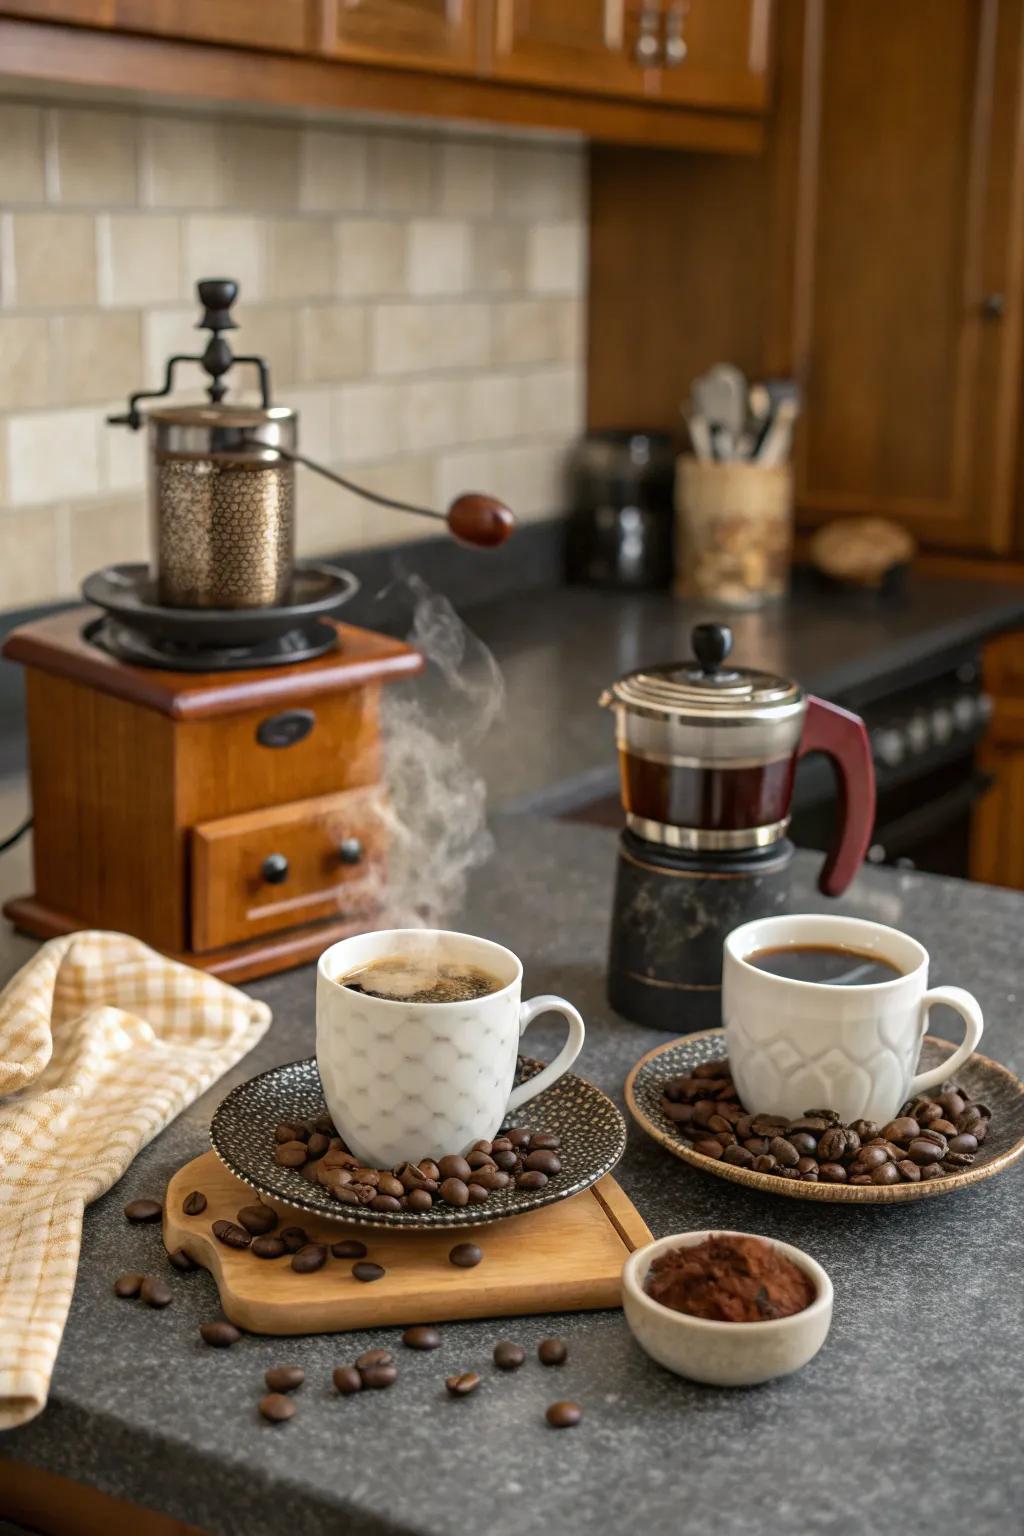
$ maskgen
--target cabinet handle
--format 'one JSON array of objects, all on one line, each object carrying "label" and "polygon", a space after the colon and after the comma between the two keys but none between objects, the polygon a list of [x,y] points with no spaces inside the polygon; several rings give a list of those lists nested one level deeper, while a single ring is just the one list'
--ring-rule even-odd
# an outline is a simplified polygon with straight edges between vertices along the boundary
[{"label": "cabinet handle", "polygon": [[674,0],[668,7],[665,19],[665,36],[662,61],[665,68],[680,66],[688,56],[688,46],[684,37],[684,22],[689,10],[689,0]]},{"label": "cabinet handle", "polygon": [[658,4],[645,4],[640,12],[638,34],[634,48],[634,62],[642,68],[656,68],[661,62],[662,55],[660,39],[658,35],[660,15]]},{"label": "cabinet handle", "polygon": [[267,883],[273,885],[281,884],[287,879],[289,871],[288,859],[280,853],[274,853],[266,857],[261,867],[262,878]]},{"label": "cabinet handle", "polygon": [[1001,319],[1005,315],[1006,305],[1005,293],[995,291],[984,296],[981,305],[981,311],[984,318],[991,319]]},{"label": "cabinet handle", "polygon": [[364,850],[361,840],[357,837],[351,836],[343,839],[338,848],[338,857],[343,864],[352,865],[359,863],[362,859]]}]

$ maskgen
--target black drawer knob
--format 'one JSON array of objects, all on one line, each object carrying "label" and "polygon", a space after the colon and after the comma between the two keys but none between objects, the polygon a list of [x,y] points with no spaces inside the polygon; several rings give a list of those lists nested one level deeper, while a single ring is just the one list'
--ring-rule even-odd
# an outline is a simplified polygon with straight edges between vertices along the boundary
[{"label": "black drawer knob", "polygon": [[358,837],[352,836],[343,839],[338,848],[338,855],[341,862],[348,865],[355,865],[361,861],[364,851],[362,843]]},{"label": "black drawer knob", "polygon": [[280,853],[275,853],[268,856],[263,862],[261,869],[262,876],[265,882],[272,885],[282,884],[287,878],[289,871],[288,859]]}]

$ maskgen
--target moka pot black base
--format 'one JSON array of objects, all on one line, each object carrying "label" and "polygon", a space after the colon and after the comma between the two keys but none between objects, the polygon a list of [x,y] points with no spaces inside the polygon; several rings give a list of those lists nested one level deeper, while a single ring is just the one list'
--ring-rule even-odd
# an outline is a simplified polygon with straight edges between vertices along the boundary
[{"label": "moka pot black base", "polygon": [[611,926],[607,989],[610,1006],[632,1022],[681,1035],[721,1025],[722,945],[727,932],[748,921],[786,909],[793,844],[784,838],[761,850],[688,853],[643,840],[628,830],[621,834]]}]

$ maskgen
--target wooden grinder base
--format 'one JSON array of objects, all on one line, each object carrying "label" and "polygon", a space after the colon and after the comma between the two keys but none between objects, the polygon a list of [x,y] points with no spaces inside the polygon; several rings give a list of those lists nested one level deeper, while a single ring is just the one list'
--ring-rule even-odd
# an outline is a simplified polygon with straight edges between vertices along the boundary
[{"label": "wooden grinder base", "polygon": [[[479,1227],[435,1232],[407,1232],[367,1229],[306,1214],[287,1205],[271,1202],[283,1225],[302,1225],[313,1241],[331,1243],[351,1236],[366,1242],[369,1259],[385,1266],[385,1277],[369,1284],[353,1279],[350,1261],[330,1257],[323,1270],[302,1276],[291,1269],[289,1256],[267,1261],[223,1246],[211,1234],[213,1220],[234,1218],[239,1208],[257,1199],[251,1188],[233,1176],[212,1150],[183,1167],[169,1182],[165,1202],[164,1239],[168,1252],[183,1248],[215,1277],[224,1314],[237,1325],[253,1333],[288,1335],[345,1331],[370,1327],[613,1307],[620,1305],[620,1273],[627,1254],[651,1240],[650,1230],[610,1174],[581,1194],[543,1209]],[[483,1249],[484,1260],[471,1271],[455,1267],[447,1259],[453,1244],[472,1239]],[[184,1216],[181,1203],[191,1190],[202,1190],[209,1202],[201,1217]]]}]

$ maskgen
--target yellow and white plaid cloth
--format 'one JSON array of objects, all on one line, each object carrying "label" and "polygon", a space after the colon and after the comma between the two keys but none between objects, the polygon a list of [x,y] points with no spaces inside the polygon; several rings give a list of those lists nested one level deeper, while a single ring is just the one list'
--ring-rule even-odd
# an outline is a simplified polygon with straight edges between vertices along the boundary
[{"label": "yellow and white plaid cloth", "polygon": [[138,940],[119,933],[85,931],[49,941],[0,993],[0,1430],[28,1421],[44,1407],[75,1283],[84,1206],[104,1193],[122,1175],[140,1148],[257,1042],[271,1021],[267,1006],[207,975],[160,956]]}]

